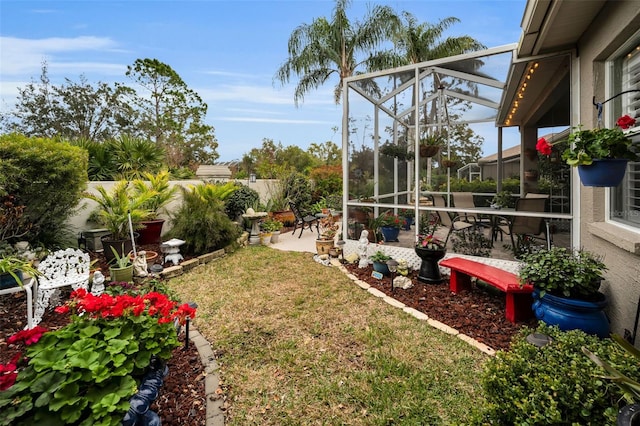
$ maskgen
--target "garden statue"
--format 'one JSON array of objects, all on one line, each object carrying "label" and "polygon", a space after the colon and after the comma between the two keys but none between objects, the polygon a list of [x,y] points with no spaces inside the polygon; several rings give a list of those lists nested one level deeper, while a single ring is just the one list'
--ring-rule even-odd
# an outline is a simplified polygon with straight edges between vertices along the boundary
[{"label": "garden statue", "polygon": [[104,286],[105,278],[101,271],[97,270],[93,274],[91,289],[91,293],[96,296],[100,296],[104,291],[105,287]]},{"label": "garden statue", "polygon": [[360,238],[358,242],[357,251],[358,249],[358,255],[360,259],[359,264],[359,268],[366,268],[369,264],[368,256],[367,254],[369,242],[368,235],[368,230],[363,230]]},{"label": "garden statue", "polygon": [[403,276],[407,276],[408,274],[408,263],[406,259],[401,258],[399,259],[398,260],[397,273]]},{"label": "garden statue", "polygon": [[134,276],[141,277],[146,277],[148,274],[147,268],[146,253],[145,251],[140,251],[134,259],[133,263],[134,269]]}]

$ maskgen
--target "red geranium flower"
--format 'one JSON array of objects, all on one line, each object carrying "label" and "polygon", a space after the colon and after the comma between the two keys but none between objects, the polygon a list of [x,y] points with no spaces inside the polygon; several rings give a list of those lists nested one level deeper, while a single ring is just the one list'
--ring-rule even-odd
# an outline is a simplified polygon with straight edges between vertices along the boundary
[{"label": "red geranium flower", "polygon": [[542,137],[538,139],[536,146],[536,150],[542,154],[548,156],[551,154],[552,150],[552,145],[548,143],[544,137]]},{"label": "red geranium flower", "polygon": [[10,344],[22,341],[28,346],[37,342],[41,337],[44,333],[48,331],[47,329],[41,326],[37,326],[31,329],[22,330],[9,337],[6,341]]},{"label": "red geranium flower", "polygon": [[636,122],[636,120],[628,115],[622,115],[616,122],[617,126],[624,130],[634,126]]}]

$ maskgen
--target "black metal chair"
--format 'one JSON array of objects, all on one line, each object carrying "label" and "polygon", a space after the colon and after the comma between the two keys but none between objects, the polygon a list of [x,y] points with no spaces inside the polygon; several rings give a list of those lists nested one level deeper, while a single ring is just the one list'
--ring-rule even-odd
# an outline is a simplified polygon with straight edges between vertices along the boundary
[{"label": "black metal chair", "polygon": [[289,204],[291,210],[294,214],[295,218],[294,228],[292,234],[294,234],[298,226],[302,228],[299,237],[300,238],[304,230],[305,226],[309,226],[310,231],[314,223],[315,223],[316,230],[319,238],[319,218],[313,215],[306,212],[301,212],[297,205],[290,201]]}]

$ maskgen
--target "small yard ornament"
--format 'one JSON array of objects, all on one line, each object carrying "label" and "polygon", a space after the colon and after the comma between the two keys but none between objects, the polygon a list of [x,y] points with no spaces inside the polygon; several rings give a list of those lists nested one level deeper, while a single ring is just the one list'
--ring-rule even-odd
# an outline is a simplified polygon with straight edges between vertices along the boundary
[{"label": "small yard ornament", "polygon": [[360,259],[359,264],[359,268],[366,268],[369,264],[368,256],[367,254],[369,242],[368,237],[368,231],[364,229],[361,233],[361,236],[358,242],[357,251],[358,249],[358,255]]},{"label": "small yard ornament", "polygon": [[140,251],[134,259],[133,263],[134,269],[134,275],[138,277],[144,277],[148,276],[146,256],[146,251]]},{"label": "small yard ornament", "polygon": [[407,276],[408,274],[408,263],[406,259],[401,258],[399,259],[398,260],[397,273],[403,276]]}]

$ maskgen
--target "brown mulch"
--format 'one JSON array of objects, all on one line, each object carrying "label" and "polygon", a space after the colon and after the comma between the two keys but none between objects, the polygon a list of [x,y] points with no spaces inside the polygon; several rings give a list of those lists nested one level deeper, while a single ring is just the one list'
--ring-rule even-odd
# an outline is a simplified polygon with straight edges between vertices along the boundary
[{"label": "brown mulch", "polygon": [[371,265],[366,268],[360,268],[355,264],[346,264],[347,270],[361,280],[410,307],[424,313],[430,317],[455,329],[496,350],[503,349],[508,349],[512,338],[523,326],[534,327],[538,324],[534,318],[526,322],[512,323],[505,318],[505,294],[487,286],[473,285],[471,291],[454,294],[449,291],[448,282],[440,284],[425,284],[417,281],[417,271],[410,272],[409,276],[414,284],[412,288],[406,290],[400,289],[391,290],[391,277],[386,277],[381,280],[372,277],[373,269]]}]

